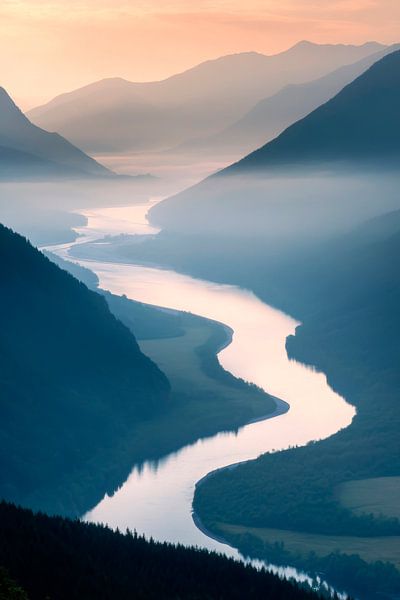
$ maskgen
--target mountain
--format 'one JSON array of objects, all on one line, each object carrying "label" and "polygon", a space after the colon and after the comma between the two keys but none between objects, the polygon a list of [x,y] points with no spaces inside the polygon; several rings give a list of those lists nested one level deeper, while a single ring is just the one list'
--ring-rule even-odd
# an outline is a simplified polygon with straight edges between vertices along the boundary
[{"label": "mountain", "polygon": [[[158,204],[149,212],[152,223],[172,230],[189,231],[266,233],[276,236],[286,234],[292,236],[318,228],[336,224],[339,218],[345,226],[347,218],[361,210],[367,218],[372,204],[382,203],[382,211],[396,205],[397,167],[400,154],[400,123],[398,107],[400,103],[400,51],[396,51],[381,59],[329,101],[287,129],[277,138],[246,157],[189,189]],[[390,173],[381,167],[391,168]]]},{"label": "mountain", "polygon": [[400,51],[398,50],[380,60],[328,102],[284,131],[279,137],[220,173],[231,172],[239,173],[252,169],[264,169],[276,165],[297,165],[311,162],[318,163],[324,161],[362,161],[366,159],[383,160],[400,157],[400,121],[398,108],[400,101]]},{"label": "mountain", "polygon": [[92,152],[118,152],[160,150],[170,148],[194,137],[211,135],[237,120],[260,100],[275,93],[289,83],[302,83],[319,77],[339,67],[359,60],[380,50],[383,46],[371,42],[361,46],[319,45],[308,42],[301,42],[285,52],[272,56],[267,56],[253,52],[230,55],[204,62],[193,68],[162,81],[139,83],[130,82],[119,78],[106,79],[57,97],[48,103],[30,111],[27,115],[38,125],[52,131],[57,131],[87,151]]},{"label": "mountain", "polygon": [[110,171],[88,156],[59,135],[55,133],[50,133],[32,124],[16,105],[4,89],[0,87],[0,177],[22,177],[26,178],[48,176],[63,177],[104,177],[114,175]]},{"label": "mountain", "polygon": [[[165,410],[169,396],[169,381],[152,361],[142,354],[132,333],[111,314],[105,299],[52,263],[25,239],[0,224],[0,278],[1,284],[0,307],[0,465],[0,497],[28,505],[45,507],[49,496],[45,492],[53,489],[61,507],[68,492],[79,505],[81,491],[87,489],[96,479],[106,456],[137,429],[138,425]],[[72,489],[71,480],[79,487]]]},{"label": "mountain", "polygon": [[305,83],[288,85],[272,96],[259,101],[251,110],[238,121],[214,136],[189,143],[182,150],[198,152],[217,153],[240,156],[259,147],[275,137],[293,123],[304,117],[336,95],[343,87],[351,82],[385,55],[400,48],[396,45],[384,49],[350,65],[346,65],[318,79]]},{"label": "mountain", "polygon": [[146,540],[137,534],[116,532],[104,526],[37,514],[2,502],[0,506],[0,568],[0,597],[5,600],[26,600],[22,592],[2,596],[3,587],[14,592],[22,587],[30,600],[49,598],[60,600],[179,600],[240,600],[244,598],[251,600],[317,600],[321,597],[311,590],[300,589],[296,584],[283,580],[277,575],[258,570],[237,561],[203,550]]}]

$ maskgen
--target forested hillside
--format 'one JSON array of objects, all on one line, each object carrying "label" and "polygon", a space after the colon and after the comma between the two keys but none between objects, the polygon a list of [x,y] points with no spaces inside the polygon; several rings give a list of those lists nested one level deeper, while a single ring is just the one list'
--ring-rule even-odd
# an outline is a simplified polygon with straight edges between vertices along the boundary
[{"label": "forested hillside", "polygon": [[[3,585],[9,593],[4,599],[25,600],[25,595],[17,587],[22,586],[30,600],[42,600],[53,598],[59,600],[80,600],[84,599],[109,600],[181,600],[240,600],[244,598],[266,600],[311,600],[319,598],[315,593],[303,590],[274,575],[259,571],[230,559],[210,553],[206,550],[196,550],[148,541],[134,533],[121,534],[106,527],[33,513],[2,502],[0,506],[0,565],[8,570],[8,577],[0,576],[0,599]],[[10,583],[10,575],[17,584]]]},{"label": "forested hillside", "polygon": [[112,315],[105,300],[52,263],[23,238],[0,225],[0,278],[1,284],[0,307],[0,392],[2,401],[0,407],[0,496],[17,502],[28,501],[33,506],[42,501],[46,488],[53,488],[63,480],[65,486],[60,488],[58,501],[62,504],[67,480],[83,466],[95,461],[99,452],[110,452],[117,442],[131,435],[138,424],[163,412],[168,402],[169,382],[154,363],[142,354],[132,333]]},{"label": "forested hillside", "polygon": [[[400,473],[400,416],[398,399],[400,354],[398,340],[400,328],[399,312],[400,298],[400,211],[375,219],[348,235],[327,243],[316,251],[301,254],[269,278],[257,284],[256,289],[266,298],[270,297],[269,288],[275,289],[275,302],[285,296],[285,308],[300,317],[303,323],[287,343],[288,353],[298,360],[314,365],[326,373],[332,386],[357,408],[357,414],[351,426],[324,441],[274,454],[266,454],[256,460],[209,478],[196,490],[195,507],[208,526],[218,530],[221,523],[239,524],[249,528],[275,528],[331,536],[357,536],[370,538],[373,546],[375,536],[400,536],[400,521],[392,516],[385,516],[384,508],[373,515],[368,512],[353,512],[341,502],[338,491],[343,483],[382,477],[398,477]],[[375,591],[387,588],[392,593],[400,583],[400,573],[389,575],[375,572]],[[344,565],[333,567],[334,577],[343,572]],[[346,541],[344,537],[340,549],[346,554]],[[236,537],[236,544],[247,544]],[[246,546],[256,548],[254,541]],[[258,546],[257,556],[264,551]],[[363,585],[363,577],[355,585]]]},{"label": "forested hillside", "polygon": [[[371,548],[387,539],[389,549],[395,546],[400,534],[400,522],[378,509],[373,516],[352,511],[340,501],[338,491],[345,482],[400,476],[399,418],[398,391],[400,386],[399,369],[400,242],[400,210],[369,220],[348,233],[323,242],[310,240],[307,246],[275,251],[267,239],[253,239],[251,243],[241,244],[238,254],[238,239],[162,234],[143,244],[128,244],[103,253],[104,260],[161,261],[165,265],[202,278],[237,284],[252,290],[262,299],[294,316],[303,323],[287,344],[290,355],[325,372],[331,385],[357,408],[357,414],[351,426],[325,441],[275,454],[268,454],[237,468],[209,478],[196,490],[195,507],[207,526],[254,556],[265,556],[307,568],[327,571],[337,581],[351,584],[360,594],[370,587],[372,596],[381,587],[392,591],[399,585],[400,575],[393,565],[386,567],[350,557],[359,552],[360,544],[347,545],[347,536],[363,539]],[[312,549],[328,547],[327,556],[332,550],[332,536],[344,554],[339,559],[334,555],[321,563],[306,554],[295,558],[292,552],[271,546],[265,546],[255,537],[242,536],[224,527],[224,523],[236,524],[248,530],[270,528],[288,532],[309,532],[318,537]],[[388,559],[396,561],[396,552],[384,551]],[[90,246],[79,250],[90,256]],[[387,498],[388,502],[396,503],[396,498]]]}]

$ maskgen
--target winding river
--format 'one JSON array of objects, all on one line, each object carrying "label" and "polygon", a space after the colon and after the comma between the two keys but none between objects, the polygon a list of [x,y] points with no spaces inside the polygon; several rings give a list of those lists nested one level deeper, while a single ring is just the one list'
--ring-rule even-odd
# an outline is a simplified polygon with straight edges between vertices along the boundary
[{"label": "winding river", "polygon": [[[251,292],[234,286],[222,285],[185,276],[169,270],[132,265],[79,260],[81,264],[95,272],[99,278],[101,287],[143,302],[186,311],[225,323],[234,330],[233,342],[219,353],[219,360],[223,367],[237,376],[256,384],[269,393],[287,402],[290,406],[289,411],[276,417],[246,425],[236,433],[222,433],[187,446],[156,463],[147,463],[140,469],[134,468],[125,484],[111,497],[107,496],[85,516],[86,520],[106,523],[123,530],[128,527],[155,539],[204,547],[238,558],[242,558],[235,549],[208,536],[195,526],[192,516],[192,499],[196,482],[213,470],[253,458],[264,452],[283,449],[326,437],[349,425],[354,415],[354,409],[329,387],[325,375],[288,358],[285,349],[286,336],[294,333],[297,322],[289,316],[265,304]],[[141,205],[128,208],[110,208],[83,212],[88,218],[88,225],[79,231],[82,235],[76,243],[100,238],[105,234],[132,233],[155,233],[144,218],[150,205]],[[68,245],[58,247],[57,252],[66,258],[68,254]],[[285,574],[306,578],[294,570],[285,569]]]}]

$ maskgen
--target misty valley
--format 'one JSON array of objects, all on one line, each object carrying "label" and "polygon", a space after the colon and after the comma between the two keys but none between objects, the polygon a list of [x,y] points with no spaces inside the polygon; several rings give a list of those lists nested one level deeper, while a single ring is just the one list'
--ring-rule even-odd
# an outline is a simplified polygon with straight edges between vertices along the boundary
[{"label": "misty valley", "polygon": [[135,83],[115,76],[85,85],[23,112],[4,88],[0,96],[0,600],[147,599],[395,600],[400,598],[400,312],[400,52],[398,44],[317,44],[303,41],[276,55],[242,52],[211,60],[160,81]]}]

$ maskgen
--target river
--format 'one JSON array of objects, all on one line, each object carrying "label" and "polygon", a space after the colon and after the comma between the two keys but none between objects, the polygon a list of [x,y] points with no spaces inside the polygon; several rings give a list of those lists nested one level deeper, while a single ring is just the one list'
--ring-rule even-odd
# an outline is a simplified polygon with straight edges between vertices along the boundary
[{"label": "river", "polygon": [[[79,260],[80,264],[89,268],[99,276],[100,287],[142,302],[185,311],[219,321],[229,326],[234,332],[232,343],[217,355],[222,366],[235,375],[259,386],[269,393],[287,402],[291,407],[285,414],[244,426],[236,433],[221,433],[188,446],[156,463],[147,463],[140,469],[134,467],[126,483],[111,497],[107,496],[85,516],[85,520],[105,523],[123,530],[128,527],[155,539],[204,547],[241,559],[236,549],[208,536],[197,527],[192,517],[192,500],[196,482],[213,470],[256,457],[264,452],[283,449],[326,437],[349,425],[354,415],[355,409],[329,387],[325,375],[288,358],[285,349],[285,341],[288,335],[293,334],[298,323],[291,317],[265,304],[251,292],[234,286],[218,284],[179,274],[173,271],[136,265]],[[127,208],[116,208],[82,211],[88,218],[87,226],[78,231],[81,235],[76,243],[100,238],[104,235],[124,233],[156,233],[147,223],[145,216],[150,205],[140,205]],[[51,248],[67,259],[69,245]],[[302,580],[307,577],[287,567],[283,572]]]}]

